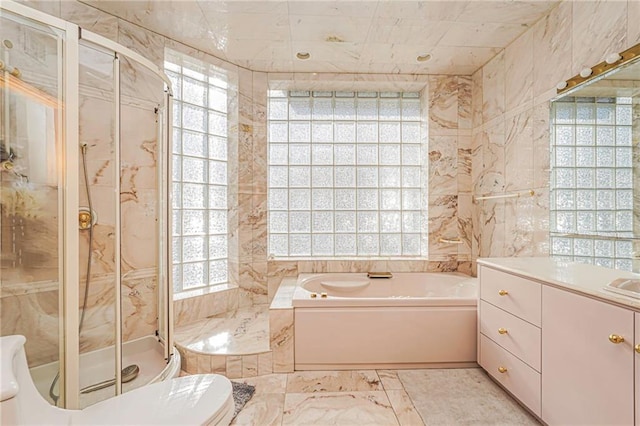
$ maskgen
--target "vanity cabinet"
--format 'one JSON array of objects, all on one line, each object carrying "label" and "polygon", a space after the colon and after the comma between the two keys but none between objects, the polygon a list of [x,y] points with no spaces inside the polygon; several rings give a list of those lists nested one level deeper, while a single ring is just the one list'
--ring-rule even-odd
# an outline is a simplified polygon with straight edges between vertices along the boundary
[{"label": "vanity cabinet", "polygon": [[629,425],[634,423],[634,311],[548,286],[543,286],[542,293],[542,419],[549,425],[586,424]]},{"label": "vanity cabinet", "polygon": [[526,279],[489,268],[480,267],[479,338],[479,349],[478,362],[489,374],[537,415],[541,416],[541,360],[540,356],[541,348],[541,284]]},{"label": "vanity cabinet", "polygon": [[479,270],[480,282],[478,312],[478,363],[500,384],[548,425],[640,425],[640,397],[634,399],[634,390],[640,396],[640,314],[620,306],[557,287],[552,281],[530,279],[480,264]]}]

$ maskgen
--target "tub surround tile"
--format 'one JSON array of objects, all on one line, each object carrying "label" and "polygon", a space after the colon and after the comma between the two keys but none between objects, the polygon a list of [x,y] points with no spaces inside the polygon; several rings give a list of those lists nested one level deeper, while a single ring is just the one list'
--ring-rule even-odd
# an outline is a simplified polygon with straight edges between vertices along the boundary
[{"label": "tub surround tile", "polygon": [[457,154],[457,189],[458,193],[470,192],[472,189],[472,136],[462,135],[458,135]]},{"label": "tub surround tile", "polygon": [[296,287],[297,281],[297,277],[288,277],[283,279],[279,287],[271,304],[269,309],[290,309],[293,307],[292,304],[293,295]]},{"label": "tub surround tile", "polygon": [[483,68],[480,68],[479,70],[473,73],[471,77],[472,81],[471,92],[471,112],[472,128],[476,128],[482,125],[483,121],[482,109],[483,103]]},{"label": "tub surround tile", "polygon": [[297,371],[289,375],[286,389],[287,393],[339,392],[366,391],[380,391],[384,389],[375,370],[355,370],[353,371]]},{"label": "tub surround tile", "polygon": [[439,195],[448,194],[455,195],[458,191],[458,140],[457,136],[431,136],[429,143],[429,151],[428,155],[429,161],[429,195]]},{"label": "tub surround tile", "polygon": [[391,404],[398,421],[401,426],[416,426],[425,424],[413,404],[413,403],[407,393],[403,390],[387,390],[386,393]]},{"label": "tub surround tile", "polygon": [[385,391],[396,390],[404,390],[403,385],[399,378],[396,370],[376,370],[378,376],[380,380]]},{"label": "tub surround tile", "polygon": [[300,393],[289,393],[285,395],[284,414],[282,424],[287,425],[319,424],[332,425],[372,424],[379,425],[399,425],[385,392],[359,392],[329,393],[321,392],[312,394]]},{"label": "tub surround tile", "polygon": [[472,128],[472,77],[468,76],[457,76],[458,84],[458,130],[468,130]]},{"label": "tub surround tile", "polygon": [[428,221],[429,225],[429,260],[449,260],[453,255],[457,254],[457,244],[441,242],[440,239],[452,239],[454,240],[458,238],[458,220],[457,216],[458,208],[458,197],[453,195],[445,195],[441,196],[429,196],[429,209],[430,213]]},{"label": "tub surround tile", "polygon": [[456,76],[431,76],[428,78],[429,98],[429,125],[430,135],[438,134],[438,130],[449,129],[458,129],[458,113],[459,109],[458,90],[458,80]]},{"label": "tub surround tile", "polygon": [[273,373],[281,373],[292,372],[294,368],[294,320],[293,309],[276,309],[270,311],[269,319],[270,341],[270,347],[273,353]]},{"label": "tub surround tile", "polygon": [[[423,370],[404,370],[398,371],[398,375],[404,386],[416,409],[426,424],[503,424],[507,418],[510,424],[531,425],[540,424],[514,400],[495,384],[480,368],[456,369],[441,370],[437,369]],[[443,409],[443,407],[455,407],[455,409]]]}]

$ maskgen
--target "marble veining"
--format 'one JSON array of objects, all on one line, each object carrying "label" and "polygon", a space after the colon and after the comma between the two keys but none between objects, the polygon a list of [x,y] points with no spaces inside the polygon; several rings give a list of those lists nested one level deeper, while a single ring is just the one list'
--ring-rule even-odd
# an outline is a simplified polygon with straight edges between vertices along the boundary
[{"label": "marble veining", "polygon": [[200,320],[176,329],[174,338],[177,344],[184,347],[190,351],[210,354],[227,355],[259,353],[269,351],[269,329],[268,310],[261,306],[239,309],[234,312],[224,313],[218,316]]},{"label": "marble veining", "polygon": [[326,393],[322,392],[313,394],[297,393],[286,393],[282,425],[289,425],[318,424],[335,425],[371,424],[380,425],[399,425],[393,410],[385,392],[360,392]]}]

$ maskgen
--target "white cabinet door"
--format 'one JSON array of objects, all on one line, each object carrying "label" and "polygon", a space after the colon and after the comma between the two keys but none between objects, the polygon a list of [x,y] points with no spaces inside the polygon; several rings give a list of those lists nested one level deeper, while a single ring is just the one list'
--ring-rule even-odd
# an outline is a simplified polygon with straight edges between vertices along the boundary
[{"label": "white cabinet door", "polygon": [[[634,424],[634,315],[632,311],[544,285],[542,293],[542,418],[548,425],[585,425],[589,424],[624,425]],[[611,334],[625,338],[624,342],[614,344],[610,340]]]},{"label": "white cabinet door", "polygon": [[635,388],[638,395],[635,402],[636,406],[635,407],[636,412],[635,425],[640,426],[640,313],[635,313],[635,334],[634,349],[636,349],[634,354],[635,360]]}]

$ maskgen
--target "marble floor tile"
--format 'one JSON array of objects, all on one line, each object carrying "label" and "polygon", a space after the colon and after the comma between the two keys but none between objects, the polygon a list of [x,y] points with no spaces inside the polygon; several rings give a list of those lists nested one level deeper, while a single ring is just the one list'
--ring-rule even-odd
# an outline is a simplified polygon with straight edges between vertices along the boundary
[{"label": "marble floor tile", "polygon": [[380,380],[377,374],[374,370],[362,370],[360,371],[300,371],[289,374],[286,391],[290,393],[336,392],[369,391],[379,391],[383,390]]},{"label": "marble floor tile", "polygon": [[377,373],[380,379],[385,390],[404,390],[402,383],[398,377],[397,371],[393,370],[376,370]]},{"label": "marble floor tile", "polygon": [[268,375],[254,377],[234,380],[237,381],[255,386],[256,394],[273,393],[285,393],[287,380],[287,374],[272,374]]},{"label": "marble floor tile", "polygon": [[241,355],[265,352],[269,352],[269,318],[268,305],[242,308],[224,315],[209,318],[176,328],[174,338],[177,344],[196,352],[223,355]]},{"label": "marble floor tile", "polygon": [[394,411],[398,421],[401,426],[415,426],[424,425],[424,422],[415,408],[411,399],[404,390],[387,390],[386,393]]},{"label": "marble floor tile", "polygon": [[230,423],[233,425],[253,425],[258,426],[281,425],[283,416],[285,397],[285,393],[268,393],[260,394],[256,392],[243,408],[235,419]]},{"label": "marble floor tile", "polygon": [[538,421],[489,378],[484,371],[478,368],[468,369],[446,369],[402,370],[398,371],[398,376],[402,382],[417,411],[427,425],[497,425],[501,424],[518,425],[538,425]]},{"label": "marble floor tile", "polygon": [[380,390],[373,392],[317,392],[312,394],[306,393],[286,393],[282,425],[379,425],[399,425],[386,393]]}]

